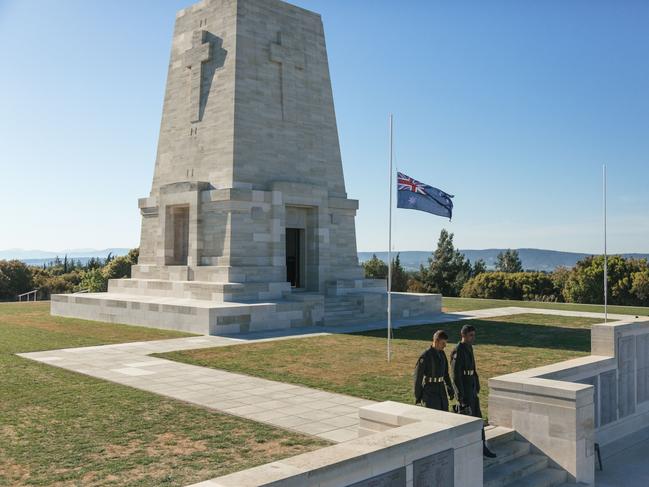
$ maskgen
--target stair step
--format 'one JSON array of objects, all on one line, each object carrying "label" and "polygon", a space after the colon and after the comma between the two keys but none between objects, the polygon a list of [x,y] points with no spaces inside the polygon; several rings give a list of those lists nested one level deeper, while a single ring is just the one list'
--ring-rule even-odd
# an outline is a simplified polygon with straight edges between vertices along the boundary
[{"label": "stair step", "polygon": [[533,473],[546,468],[548,464],[548,459],[545,455],[528,454],[505,463],[488,468],[484,472],[484,487],[504,487],[520,479]]},{"label": "stair step", "polygon": [[498,444],[510,441],[515,439],[516,434],[515,430],[508,428],[500,426],[485,426],[485,435],[489,446],[494,446]]},{"label": "stair step", "polygon": [[355,318],[351,317],[339,317],[337,318],[325,317],[323,321],[323,326],[345,326],[359,324],[364,324],[371,320],[370,318],[366,317]]},{"label": "stair step", "polygon": [[[518,479],[507,485],[513,487],[555,487],[566,481],[567,474],[565,471],[553,468],[547,468],[533,473],[523,478]],[[577,487],[574,484],[573,487]]]},{"label": "stair step", "polygon": [[361,312],[361,310],[359,309],[326,309],[324,314],[338,314],[342,313],[351,314],[356,314]]},{"label": "stair step", "polygon": [[506,463],[517,458],[521,457],[530,453],[530,442],[514,440],[510,440],[511,441],[490,442],[489,447],[498,456],[495,458],[484,458],[483,464],[485,470],[494,466]]}]

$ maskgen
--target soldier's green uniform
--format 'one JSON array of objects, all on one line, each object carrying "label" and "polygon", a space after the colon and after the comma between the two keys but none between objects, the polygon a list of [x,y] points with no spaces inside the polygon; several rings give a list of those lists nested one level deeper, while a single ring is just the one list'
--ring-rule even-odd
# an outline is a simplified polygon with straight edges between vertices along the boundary
[{"label": "soldier's green uniform", "polygon": [[423,401],[426,407],[438,410],[448,411],[449,405],[449,396],[452,400],[454,396],[453,386],[449,374],[448,360],[445,353],[437,350],[432,346],[420,355],[416,380],[419,384],[423,384],[422,393],[421,397],[416,397],[416,403]]}]

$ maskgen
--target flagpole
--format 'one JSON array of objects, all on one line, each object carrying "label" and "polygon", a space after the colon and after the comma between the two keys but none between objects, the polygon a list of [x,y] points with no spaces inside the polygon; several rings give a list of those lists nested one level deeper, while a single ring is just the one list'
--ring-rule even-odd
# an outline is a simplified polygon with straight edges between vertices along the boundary
[{"label": "flagpole", "polygon": [[393,170],[393,116],[391,113],[389,116],[389,177],[389,217],[388,260],[388,270],[387,293],[387,361],[391,362],[391,342],[392,326],[391,303],[392,264],[391,254],[392,244],[392,220]]},{"label": "flagpole", "polygon": [[608,275],[607,241],[607,179],[606,166],[604,163],[603,168],[603,215],[604,237],[604,305],[605,323],[607,322],[608,314],[607,310],[608,300],[608,291],[607,287]]}]

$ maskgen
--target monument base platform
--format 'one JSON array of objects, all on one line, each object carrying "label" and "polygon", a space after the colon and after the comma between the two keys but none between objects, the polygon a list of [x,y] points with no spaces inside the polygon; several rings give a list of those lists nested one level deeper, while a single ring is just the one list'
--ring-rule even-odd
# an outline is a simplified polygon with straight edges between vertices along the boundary
[{"label": "monument base platform", "polygon": [[[259,331],[315,326],[340,326],[376,322],[386,319],[387,294],[372,280],[344,281],[333,281],[327,285],[327,294],[311,292],[297,291],[285,293],[280,299],[227,301],[220,299],[197,299],[197,297],[211,295],[203,284],[190,281],[171,282],[163,287],[153,280],[147,282],[130,279],[111,281],[107,293],[63,294],[51,296],[51,315],[175,330],[207,335],[227,335]],[[441,294],[392,293],[393,320],[433,317],[441,312]],[[177,293],[179,288],[187,289],[187,293]]]}]

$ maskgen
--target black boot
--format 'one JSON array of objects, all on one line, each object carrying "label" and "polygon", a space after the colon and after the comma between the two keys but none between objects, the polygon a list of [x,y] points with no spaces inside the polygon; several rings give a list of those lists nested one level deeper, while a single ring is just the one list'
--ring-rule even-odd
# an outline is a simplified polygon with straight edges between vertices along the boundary
[{"label": "black boot", "polygon": [[483,456],[489,458],[495,458],[498,456],[490,450],[487,446],[486,443],[483,443]]}]

